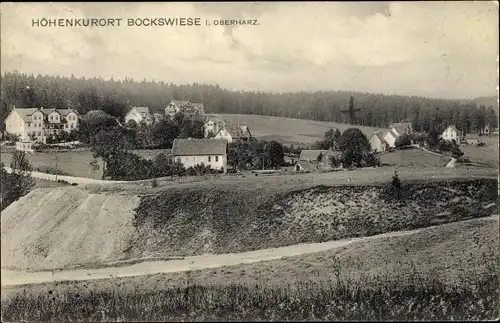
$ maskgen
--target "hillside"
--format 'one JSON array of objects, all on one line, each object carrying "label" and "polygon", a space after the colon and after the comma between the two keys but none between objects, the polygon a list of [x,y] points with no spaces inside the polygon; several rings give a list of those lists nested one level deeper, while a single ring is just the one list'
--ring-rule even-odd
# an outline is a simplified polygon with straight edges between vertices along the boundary
[{"label": "hillside", "polygon": [[[418,115],[425,128],[428,120],[434,118],[433,113],[438,106],[445,119],[449,119],[455,108],[468,110],[468,115],[474,115],[478,110],[467,102],[459,104],[458,100],[449,100],[402,95],[388,95],[350,91],[328,91],[281,93],[234,91],[221,88],[216,85],[198,84],[177,85],[163,82],[147,81],[138,82],[128,78],[124,80],[105,80],[101,78],[86,79],[82,78],[20,74],[16,72],[6,72],[1,76],[0,89],[3,94],[0,98],[0,129],[4,129],[3,122],[14,105],[18,107],[33,106],[40,106],[60,108],[74,108],[82,115],[91,110],[98,108],[113,116],[122,118],[132,106],[148,106],[151,113],[163,113],[166,105],[172,100],[188,100],[204,104],[207,113],[264,115],[279,117],[298,118],[307,120],[343,122],[346,116],[341,112],[349,107],[350,96],[354,99],[353,106],[361,110],[358,117],[363,125],[375,127],[387,127],[390,123],[412,118]],[[466,116],[460,121],[466,126]],[[441,120],[446,123],[452,120]]]},{"label": "hillside", "polygon": [[[244,124],[248,126],[253,136],[262,140],[275,140],[285,144],[310,144],[323,139],[326,131],[330,129],[338,129],[342,132],[352,126],[348,124],[300,119],[255,115],[229,114],[217,114],[231,124]],[[369,138],[377,128],[370,127],[358,127]]]},{"label": "hillside", "polygon": [[476,103],[477,106],[483,105],[487,107],[490,106],[492,106],[497,113],[497,115],[499,111],[498,98],[497,96],[487,96],[485,97],[479,97],[474,99],[473,102]]},{"label": "hillside", "polygon": [[406,184],[403,191],[405,203],[398,203],[385,194],[384,186],[317,186],[303,189],[285,190],[263,186],[219,186],[209,189],[197,186],[172,188],[142,197],[124,193],[92,194],[88,191],[72,187],[35,190],[11,205],[2,212],[2,266],[6,268],[31,269],[52,269],[78,265],[99,264],[120,260],[156,257],[167,257],[245,251],[310,242],[318,242],[421,227],[491,214],[495,211],[498,193],[496,181],[484,179],[426,183],[418,182]]}]

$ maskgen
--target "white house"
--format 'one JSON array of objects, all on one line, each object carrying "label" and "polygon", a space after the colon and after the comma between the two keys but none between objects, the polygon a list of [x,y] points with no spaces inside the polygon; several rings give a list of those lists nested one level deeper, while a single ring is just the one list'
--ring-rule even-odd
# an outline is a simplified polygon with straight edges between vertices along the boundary
[{"label": "white house", "polygon": [[225,124],[216,134],[214,138],[217,139],[225,139],[229,143],[238,143],[246,141],[251,138],[251,134],[247,126],[237,125]]},{"label": "white house", "polygon": [[226,123],[226,121],[221,118],[214,116],[206,116],[204,119],[204,136],[207,138],[210,134],[211,133],[212,133],[214,137]]},{"label": "white house", "polygon": [[382,152],[387,150],[389,145],[385,139],[384,138],[384,134],[381,132],[374,132],[370,138],[369,137],[369,142],[372,150],[376,152]]},{"label": "white house", "polygon": [[21,142],[41,142],[46,143],[46,136],[59,134],[62,132],[69,132],[78,129],[80,115],[75,109],[62,109],[46,108],[42,107],[38,108],[18,108],[14,107],[5,120],[6,128],[6,132],[18,135]]},{"label": "white house", "polygon": [[390,126],[390,130],[386,132],[383,136],[383,140],[385,140],[388,146],[392,148],[395,147],[395,143],[397,138],[404,134],[413,134],[413,129],[411,123],[395,123]]},{"label": "white house", "polygon": [[141,122],[145,122],[147,125],[151,125],[154,121],[155,119],[154,117],[149,111],[149,107],[132,107],[132,108],[125,116],[125,123],[128,124],[132,119],[138,126]]},{"label": "white house", "polygon": [[226,140],[216,139],[175,139],[172,148],[172,157],[174,161],[179,161],[187,168],[202,164],[206,166],[210,165],[214,169],[223,170],[225,174],[227,170],[227,149],[228,145]]},{"label": "white house", "polygon": [[444,140],[450,141],[450,142],[454,140],[458,143],[460,143],[461,139],[461,135],[459,130],[454,126],[448,126],[443,132],[441,136]]},{"label": "white house", "polygon": [[400,136],[406,133],[407,134],[413,134],[413,131],[412,124],[408,122],[404,122],[400,123],[395,123],[390,126],[390,129],[398,136]]},{"label": "white house", "polygon": [[383,135],[383,140],[386,142],[388,147],[393,148],[395,147],[395,143],[396,139],[400,136],[392,129],[388,131]]}]

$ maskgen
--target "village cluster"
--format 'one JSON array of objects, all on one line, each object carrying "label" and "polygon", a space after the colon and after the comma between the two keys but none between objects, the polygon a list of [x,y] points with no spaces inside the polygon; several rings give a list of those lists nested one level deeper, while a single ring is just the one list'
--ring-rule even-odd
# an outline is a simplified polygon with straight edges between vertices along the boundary
[{"label": "village cluster", "polygon": [[[244,142],[253,137],[247,125],[229,123],[221,117],[216,115],[206,114],[203,103],[194,103],[187,100],[171,100],[164,110],[164,114],[158,113],[151,113],[149,107],[143,106],[133,106],[124,117],[123,122],[117,121],[122,127],[136,127],[140,125],[146,125],[150,126],[165,119],[172,119],[180,112],[184,117],[202,122],[204,139],[188,138],[174,140],[170,155],[173,160],[179,161],[187,168],[202,164],[216,170],[222,170],[226,173],[228,161],[228,150],[231,145]],[[35,108],[14,108],[6,119],[6,132],[18,136],[19,140],[16,144],[16,149],[30,152],[37,143],[46,144],[49,136],[64,132],[68,133],[78,129],[81,116],[75,109]],[[297,171],[306,171],[323,170],[332,168],[331,160],[332,156],[339,159],[340,152],[331,148],[326,150],[316,149],[303,149],[299,155],[292,159],[293,169]],[[397,139],[404,135],[414,135],[411,122],[393,123],[388,130],[377,130],[368,138],[372,151],[379,153],[389,151],[395,148]],[[443,132],[440,137],[446,141],[464,143],[461,133],[455,126],[448,126]],[[340,164],[334,168],[343,168]],[[485,128],[486,133],[490,130]]]}]

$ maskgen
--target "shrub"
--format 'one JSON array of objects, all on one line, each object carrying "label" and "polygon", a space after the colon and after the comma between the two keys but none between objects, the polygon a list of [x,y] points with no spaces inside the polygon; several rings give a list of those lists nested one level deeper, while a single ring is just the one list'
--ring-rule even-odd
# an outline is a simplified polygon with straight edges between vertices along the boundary
[{"label": "shrub", "polygon": [[13,172],[9,174],[4,168],[3,162],[1,165],[0,187],[1,193],[1,203],[0,210],[2,210],[12,203],[31,191],[35,184],[35,180],[31,176],[32,167],[28,160],[25,151],[15,151],[10,166],[12,168]]},{"label": "shrub", "polygon": [[151,186],[154,188],[158,186],[158,182],[157,179],[153,179],[151,182]]},{"label": "shrub", "polygon": [[398,137],[395,142],[395,147],[398,148],[411,145],[411,139],[412,139],[410,135],[405,133]]}]

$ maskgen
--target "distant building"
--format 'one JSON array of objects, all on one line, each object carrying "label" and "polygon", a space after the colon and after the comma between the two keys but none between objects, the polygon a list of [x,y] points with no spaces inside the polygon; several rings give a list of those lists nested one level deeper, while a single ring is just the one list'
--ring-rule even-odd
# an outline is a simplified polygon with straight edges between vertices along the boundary
[{"label": "distant building", "polygon": [[209,115],[211,116],[205,116],[203,121],[204,123],[204,135],[206,139],[210,134],[210,133],[214,136],[219,132],[221,128],[222,128],[226,125],[226,121],[223,119],[216,116],[215,116]]},{"label": "distant building", "polygon": [[175,139],[173,143],[172,152],[172,157],[174,161],[179,161],[187,168],[202,164],[206,166],[210,165],[214,169],[222,170],[226,173],[227,169],[227,147],[228,145],[226,140],[216,139]]},{"label": "distant building", "polygon": [[205,114],[204,109],[204,103],[193,103],[187,100],[171,100],[165,109],[165,115],[172,118],[178,113],[182,113],[186,116],[202,116]]},{"label": "distant building", "polygon": [[396,139],[399,137],[398,133],[392,129],[388,131],[383,135],[383,139],[386,142],[388,147],[390,148],[394,148],[395,146]]},{"label": "distant building", "polygon": [[[302,168],[311,170],[311,167],[316,169],[331,169],[332,165],[330,160],[331,156],[335,156],[337,159],[341,159],[341,151],[336,151],[332,149],[326,150],[302,150],[297,163],[300,166],[297,168]],[[337,168],[342,168],[341,162],[340,164]],[[311,164],[316,166],[315,167],[311,166]]]},{"label": "distant building", "polygon": [[153,114],[154,122],[158,122],[165,119],[165,116],[159,113],[155,113]]},{"label": "distant building", "polygon": [[239,143],[244,142],[251,138],[251,134],[249,129],[247,126],[239,125],[225,124],[216,134],[214,138],[217,139],[225,139],[229,143]]},{"label": "distant building", "polygon": [[60,134],[62,132],[69,132],[78,129],[80,116],[76,110],[72,109],[38,108],[18,108],[14,107],[5,120],[6,128],[6,132],[18,135],[22,143],[35,142],[39,142],[46,143],[47,136]]},{"label": "distant building", "polygon": [[390,124],[390,128],[398,137],[404,134],[409,134],[409,135],[413,134],[413,131],[412,124],[408,122],[403,122],[401,123],[395,123],[391,125]]},{"label": "distant building", "polygon": [[459,130],[454,126],[448,126],[443,132],[441,136],[441,138],[447,141],[451,141],[450,142],[454,140],[458,143],[462,142],[461,141],[461,134]]},{"label": "distant building", "polygon": [[132,119],[138,125],[144,121],[147,125],[151,125],[154,121],[154,117],[149,111],[149,107],[132,107],[132,109],[126,114],[124,119],[127,125]]},{"label": "distant building", "polygon": [[383,132],[374,132],[370,138],[369,139],[370,145],[372,150],[376,152],[382,152],[388,150],[389,146],[389,145],[385,139],[384,140],[384,136]]}]

